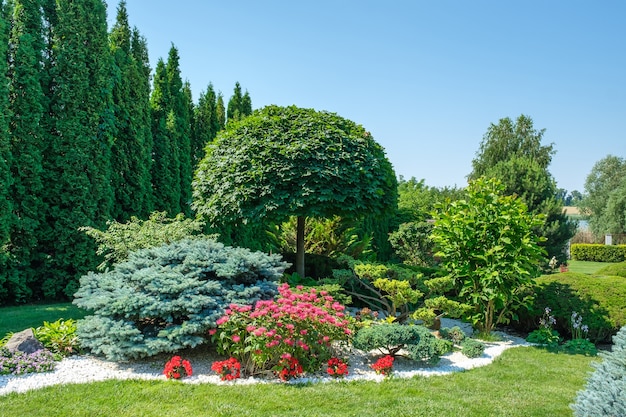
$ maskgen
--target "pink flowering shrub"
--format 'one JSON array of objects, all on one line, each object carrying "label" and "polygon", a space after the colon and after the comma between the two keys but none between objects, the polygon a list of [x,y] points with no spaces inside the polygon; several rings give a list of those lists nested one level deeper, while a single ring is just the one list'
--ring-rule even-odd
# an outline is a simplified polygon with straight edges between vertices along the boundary
[{"label": "pink flowering shrub", "polygon": [[302,286],[293,291],[288,284],[282,284],[278,289],[280,294],[276,300],[260,300],[254,306],[245,306],[231,305],[226,311],[226,315],[217,320],[218,328],[211,331],[218,352],[238,359],[244,373],[249,375],[272,370],[286,357],[294,358],[302,368],[303,372],[316,372],[334,355],[334,342],[347,342],[352,334],[350,321],[344,312],[345,307],[333,299],[328,293],[314,289],[304,293]]}]

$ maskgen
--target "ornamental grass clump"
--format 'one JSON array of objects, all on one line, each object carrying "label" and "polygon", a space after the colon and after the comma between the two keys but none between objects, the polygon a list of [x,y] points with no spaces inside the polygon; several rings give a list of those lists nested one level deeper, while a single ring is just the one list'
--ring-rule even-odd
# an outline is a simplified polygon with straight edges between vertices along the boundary
[{"label": "ornamental grass clump", "polygon": [[278,288],[279,296],[276,300],[260,300],[253,306],[232,304],[224,316],[217,320],[218,328],[211,331],[218,352],[239,359],[244,374],[251,375],[270,372],[284,359],[286,354],[298,361],[304,372],[316,372],[334,355],[338,343],[346,343],[351,335],[351,323],[344,312],[345,308],[324,291],[318,291],[314,288],[305,293],[300,286],[294,292],[287,284],[283,284]]}]

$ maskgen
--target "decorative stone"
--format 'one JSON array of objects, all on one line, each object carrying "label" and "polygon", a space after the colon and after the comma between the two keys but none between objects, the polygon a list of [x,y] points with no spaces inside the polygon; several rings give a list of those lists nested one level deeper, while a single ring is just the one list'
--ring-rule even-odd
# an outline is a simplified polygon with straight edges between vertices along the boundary
[{"label": "decorative stone", "polygon": [[29,354],[33,353],[39,350],[44,349],[44,347],[35,337],[33,333],[32,329],[29,328],[21,332],[13,334],[5,346],[6,349],[23,352]]}]

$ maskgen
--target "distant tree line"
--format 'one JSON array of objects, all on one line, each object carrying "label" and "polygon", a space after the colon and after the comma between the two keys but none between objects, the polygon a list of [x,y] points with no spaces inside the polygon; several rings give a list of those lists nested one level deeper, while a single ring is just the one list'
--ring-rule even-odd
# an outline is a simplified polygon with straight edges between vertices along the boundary
[{"label": "distant tree line", "polygon": [[5,81],[0,84],[0,303],[62,298],[75,293],[78,277],[95,268],[100,261],[95,254],[95,242],[78,227],[104,228],[109,220],[124,222],[132,217],[147,218],[154,211],[191,214],[191,183],[194,167],[204,155],[204,148],[231,119],[235,120],[252,113],[251,97],[236,84],[233,96],[225,108],[223,96],[210,84],[194,104],[189,83],[182,80],[177,49],[172,45],[167,60],[159,59],[151,82],[152,71],[149,64],[147,42],[137,29],[130,27],[125,2],[119,3],[115,25],[108,31],[106,6],[103,0],[0,0],[0,54],[7,59],[0,59],[0,73]]}]

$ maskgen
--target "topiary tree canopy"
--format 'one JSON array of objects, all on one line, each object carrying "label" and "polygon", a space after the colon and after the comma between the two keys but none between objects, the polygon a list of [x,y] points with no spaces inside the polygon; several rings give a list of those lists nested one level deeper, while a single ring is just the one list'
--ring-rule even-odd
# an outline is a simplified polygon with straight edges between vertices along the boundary
[{"label": "topiary tree canopy", "polygon": [[208,146],[205,158],[200,162],[193,184],[193,208],[213,225],[228,223],[239,224],[262,219],[281,223],[290,216],[298,216],[298,235],[296,267],[298,273],[304,275],[304,218],[309,217],[329,217],[335,215],[350,217],[373,213],[382,215],[397,207],[397,182],[394,171],[382,148],[362,126],[332,113],[294,107],[281,107],[272,105],[256,111],[242,120],[231,124],[219,134],[215,143]]}]

